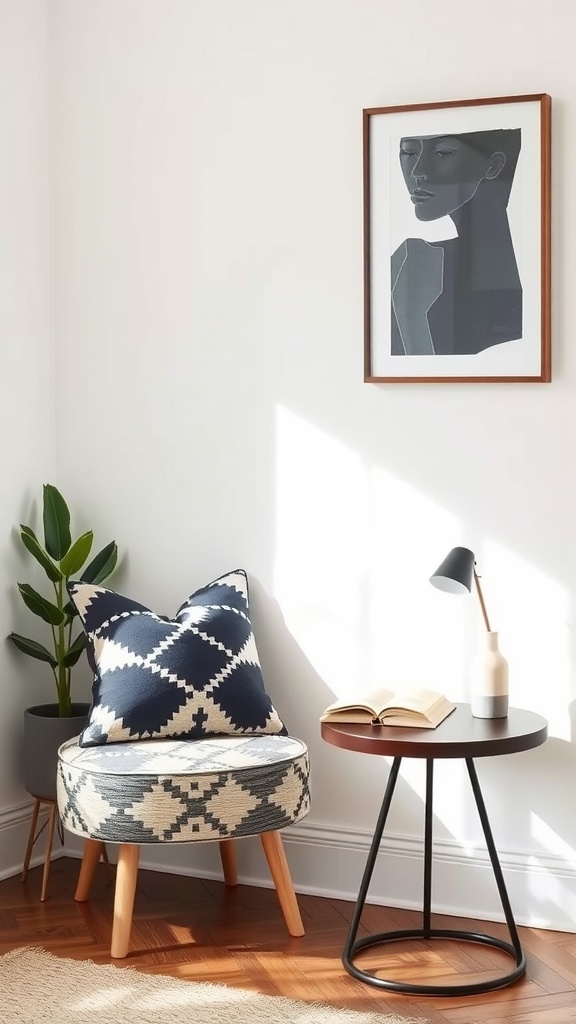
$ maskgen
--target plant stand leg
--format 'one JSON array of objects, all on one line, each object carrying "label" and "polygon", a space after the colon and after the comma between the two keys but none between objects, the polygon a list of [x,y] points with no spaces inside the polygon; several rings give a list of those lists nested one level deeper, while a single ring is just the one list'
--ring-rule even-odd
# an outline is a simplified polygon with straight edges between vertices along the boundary
[{"label": "plant stand leg", "polygon": [[23,867],[21,878],[21,882],[25,882],[29,867],[32,851],[38,835],[35,835],[41,802],[40,798],[35,797],[34,809],[33,810],[32,819]]},{"label": "plant stand leg", "polygon": [[[34,797],[34,805],[30,830],[21,877],[21,881],[25,882],[28,873],[33,847],[48,824],[47,843],[45,855],[41,893],[41,902],[45,901],[47,897],[47,888],[49,876],[53,838],[57,812],[57,804],[55,800],[42,797]],[[48,818],[36,832],[40,808],[44,804],[49,805],[50,809]]]},{"label": "plant stand leg", "polygon": [[51,801],[49,821],[48,828],[47,841],[41,893],[41,902],[45,902],[47,895],[47,887],[51,861],[51,857],[54,829],[55,825],[57,809],[56,801]]}]

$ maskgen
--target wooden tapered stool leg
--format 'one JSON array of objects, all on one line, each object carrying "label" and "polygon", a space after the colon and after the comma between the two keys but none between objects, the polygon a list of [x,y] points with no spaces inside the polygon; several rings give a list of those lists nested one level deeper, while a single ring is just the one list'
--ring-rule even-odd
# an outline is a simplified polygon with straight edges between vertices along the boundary
[{"label": "wooden tapered stool leg", "polygon": [[41,902],[46,900],[52,848],[57,809],[56,801],[51,801],[47,838],[47,844],[44,867],[41,894]]},{"label": "wooden tapered stool leg", "polygon": [[112,867],[109,860],[107,849],[105,844],[103,842],[102,846],[101,861],[106,865],[107,878],[110,883],[113,879],[113,874]]},{"label": "wooden tapered stool leg", "polygon": [[289,934],[296,937],[303,936],[305,933],[280,833],[276,831],[261,833],[260,837],[264,851],[276,889]]},{"label": "wooden tapered stool leg", "polygon": [[91,839],[87,839],[85,845],[83,857],[74,898],[79,902],[83,902],[88,900],[91,887],[97,867],[103,854],[105,854],[105,847],[102,841]]},{"label": "wooden tapered stool leg", "polygon": [[36,797],[33,810],[31,826],[28,841],[22,872],[21,880],[23,883],[26,879],[29,867],[33,847],[37,837],[35,833],[36,829],[41,802],[40,798]]},{"label": "wooden tapered stool leg", "polygon": [[225,886],[236,886],[238,883],[236,848],[235,840],[231,839],[219,841],[219,847],[223,870]]},{"label": "wooden tapered stool leg", "polygon": [[138,845],[128,844],[119,845],[116,879],[113,926],[112,933],[111,954],[112,958],[123,958],[127,955],[129,943],[139,860],[140,849]]}]

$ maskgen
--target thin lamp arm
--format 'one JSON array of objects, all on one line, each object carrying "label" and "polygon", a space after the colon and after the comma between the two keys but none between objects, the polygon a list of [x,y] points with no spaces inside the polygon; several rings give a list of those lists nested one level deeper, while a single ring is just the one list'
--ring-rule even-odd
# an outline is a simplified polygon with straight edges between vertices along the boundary
[{"label": "thin lamp arm", "polygon": [[491,629],[482,592],[478,576],[474,567],[474,578],[478,596],[484,621],[487,631],[491,633]]}]

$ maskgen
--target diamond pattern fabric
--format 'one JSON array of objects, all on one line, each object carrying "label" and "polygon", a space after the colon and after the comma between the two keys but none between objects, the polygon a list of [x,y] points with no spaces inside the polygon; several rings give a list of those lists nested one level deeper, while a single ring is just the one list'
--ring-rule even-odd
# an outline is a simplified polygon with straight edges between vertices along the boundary
[{"label": "diamond pattern fabric", "polygon": [[60,748],[57,780],[59,809],[63,826],[76,835],[110,842],[145,844],[215,840],[241,837],[281,829],[300,820],[308,813],[310,803],[308,751],[303,741],[284,735],[261,735],[248,737],[225,736],[192,741],[154,740],[82,748],[77,738],[69,741]]},{"label": "diamond pattern fabric", "polygon": [[94,675],[92,704],[87,725],[80,738],[82,747],[159,738],[197,739],[209,735],[244,734],[286,734],[286,730],[266,692],[250,618],[247,574],[240,568],[221,577],[190,595],[172,619],[161,616],[135,601],[99,586],[71,581],[67,587],[87,635],[87,656]]}]

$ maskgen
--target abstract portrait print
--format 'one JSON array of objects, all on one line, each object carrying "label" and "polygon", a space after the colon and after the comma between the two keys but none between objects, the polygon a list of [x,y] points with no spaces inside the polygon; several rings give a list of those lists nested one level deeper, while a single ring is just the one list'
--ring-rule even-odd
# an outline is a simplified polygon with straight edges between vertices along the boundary
[{"label": "abstract portrait print", "polygon": [[[391,356],[475,355],[501,343],[522,339],[522,287],[508,216],[508,204],[521,147],[521,128],[507,128],[454,134],[405,136],[395,145],[396,157],[413,207],[415,236],[406,237],[391,256]],[[418,236],[418,226],[447,217],[453,223],[445,238],[430,242]]]}]

